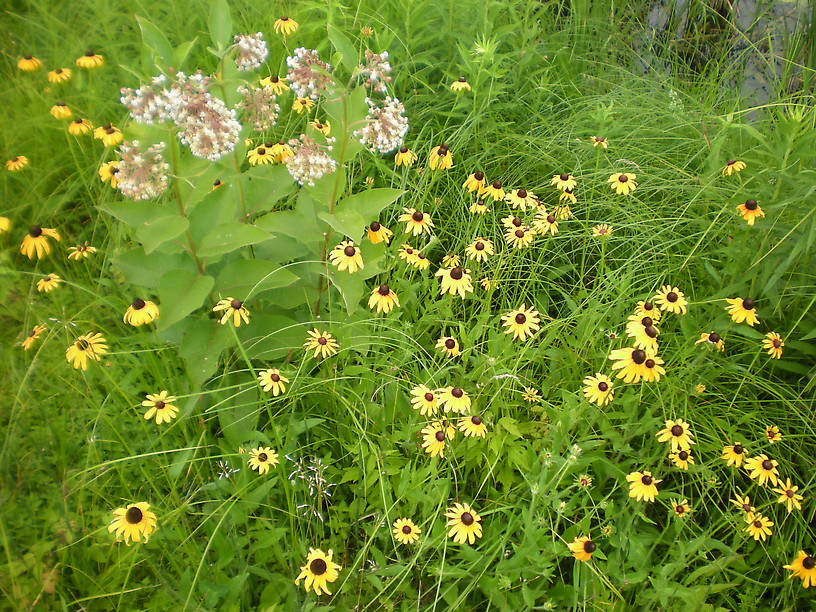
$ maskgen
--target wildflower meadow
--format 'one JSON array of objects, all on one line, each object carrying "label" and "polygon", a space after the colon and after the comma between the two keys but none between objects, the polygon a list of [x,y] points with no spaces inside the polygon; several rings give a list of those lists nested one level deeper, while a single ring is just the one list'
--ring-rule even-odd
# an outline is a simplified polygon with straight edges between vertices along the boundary
[{"label": "wildflower meadow", "polygon": [[[401,610],[812,610],[816,571],[814,436],[816,353],[816,37],[807,11],[791,24],[779,46],[764,29],[783,3],[679,3],[665,27],[655,25],[656,2],[511,1],[253,3],[235,0],[52,3],[19,0],[2,11],[0,266],[2,445],[0,449],[0,610]],[[759,56],[765,84],[741,88]]]}]

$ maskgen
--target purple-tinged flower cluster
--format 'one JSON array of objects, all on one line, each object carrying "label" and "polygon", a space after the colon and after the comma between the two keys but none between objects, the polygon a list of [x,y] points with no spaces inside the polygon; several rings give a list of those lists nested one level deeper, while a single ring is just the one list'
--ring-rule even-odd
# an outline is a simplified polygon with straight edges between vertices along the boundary
[{"label": "purple-tinged flower cluster", "polygon": [[276,124],[280,107],[276,101],[276,97],[271,87],[267,86],[260,88],[251,88],[240,86],[237,91],[242,96],[242,100],[237,104],[236,108],[243,111],[243,120],[252,125],[253,129],[260,131],[268,130]]},{"label": "purple-tinged flower cluster", "polygon": [[287,69],[287,78],[291,90],[300,98],[310,98],[315,100],[326,91],[332,82],[331,73],[333,69],[331,65],[320,60],[317,51],[301,47],[294,50],[294,55],[286,58]]},{"label": "purple-tinged flower cluster", "polygon": [[388,61],[389,55],[387,51],[376,54],[367,49],[365,51],[365,64],[359,67],[360,73],[365,79],[366,86],[373,88],[374,91],[385,94],[387,85],[393,79],[390,75],[392,68]]},{"label": "purple-tinged flower cluster", "polygon": [[396,98],[386,97],[381,108],[373,99],[365,98],[369,108],[367,116],[367,124],[361,129],[354,131],[353,135],[365,146],[373,152],[378,152],[383,154],[391,152],[401,146],[409,128],[407,119],[404,115],[404,105]]},{"label": "purple-tinged flower cluster", "polygon": [[301,185],[314,186],[314,182],[326,174],[332,174],[337,168],[337,162],[329,156],[328,152],[332,150],[333,137],[327,139],[329,146],[321,146],[311,137],[301,134],[299,138],[290,140],[288,144],[292,147],[294,155],[285,160],[285,164],[291,176]]},{"label": "purple-tinged flower cluster", "polygon": [[250,71],[256,69],[261,66],[268,56],[268,48],[261,32],[258,32],[253,35],[247,34],[243,34],[235,35],[234,40],[235,46],[237,50],[236,64],[238,71]]},{"label": "purple-tinged flower cluster", "polygon": [[135,200],[145,200],[157,197],[166,190],[168,183],[167,173],[169,168],[162,155],[165,146],[163,142],[154,144],[144,150],[138,141],[124,141],[120,146],[118,152],[121,158],[117,167],[117,187],[125,197]]}]

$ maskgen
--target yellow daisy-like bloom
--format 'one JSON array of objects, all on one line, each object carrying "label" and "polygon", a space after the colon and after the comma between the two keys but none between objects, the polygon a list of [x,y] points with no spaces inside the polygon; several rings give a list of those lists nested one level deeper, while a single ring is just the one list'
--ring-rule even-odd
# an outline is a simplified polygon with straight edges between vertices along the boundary
[{"label": "yellow daisy-like bloom", "polygon": [[636,175],[632,173],[615,173],[610,176],[607,182],[609,183],[611,188],[619,195],[627,195],[635,190],[637,186]]},{"label": "yellow daisy-like bloom", "polygon": [[48,72],[47,78],[49,82],[54,84],[58,84],[66,82],[70,80],[72,76],[72,71],[67,68],[58,68]]},{"label": "yellow daisy-like bloom", "polygon": [[[554,207],[552,212],[557,220],[565,220],[570,218],[574,216],[569,204],[565,204],[563,205],[559,205]],[[559,201],[563,200],[560,196]]]},{"label": "yellow daisy-like bloom", "polygon": [[65,102],[61,101],[57,101],[51,108],[49,112],[54,118],[59,119],[63,119],[72,117],[72,112]]},{"label": "yellow daisy-like bloom", "polygon": [[447,145],[443,143],[443,144],[435,147],[431,150],[428,163],[431,170],[445,170],[451,168],[453,164],[453,160],[452,155]]},{"label": "yellow daisy-like bloom", "polygon": [[300,580],[304,580],[304,586],[306,591],[313,589],[316,595],[320,595],[321,590],[327,594],[331,594],[328,588],[328,584],[336,581],[342,568],[340,565],[332,561],[333,551],[329,548],[328,553],[324,553],[321,549],[316,549],[310,548],[305,565],[301,566],[301,571],[295,581],[295,585],[299,585]]},{"label": "yellow daisy-like bloom", "polygon": [[471,91],[471,85],[467,81],[465,77],[459,77],[459,79],[453,82],[450,87],[453,92],[460,93],[466,91]]},{"label": "yellow daisy-like bloom", "polygon": [[606,224],[595,225],[592,229],[592,236],[598,238],[602,238],[611,236],[613,232],[613,226]]},{"label": "yellow daisy-like bloom", "polygon": [[457,387],[449,386],[442,389],[438,397],[438,405],[443,408],[445,413],[453,412],[461,414],[466,414],[470,411],[471,405],[471,399],[468,393],[464,389]]},{"label": "yellow daisy-like bloom", "polygon": [[472,545],[476,539],[482,537],[482,532],[481,518],[475,510],[468,504],[455,503],[454,505],[448,508],[445,516],[449,519],[445,525],[450,528],[447,536],[453,538],[454,542],[461,544],[467,542]]},{"label": "yellow daisy-like bloom", "polygon": [[778,461],[771,459],[764,453],[751,458],[746,459],[745,464],[745,468],[749,475],[753,479],[758,480],[760,486],[764,486],[769,482],[776,487],[778,480]]},{"label": "yellow daisy-like bloom", "polygon": [[750,497],[746,495],[741,498],[738,494],[735,499],[730,500],[731,503],[741,510],[747,515],[755,512],[755,507],[751,504]]},{"label": "yellow daisy-like bloom", "polygon": [[62,240],[59,234],[55,229],[43,228],[39,226],[31,226],[28,233],[23,240],[19,251],[30,259],[33,259],[35,254],[39,260],[51,253],[51,246],[47,238],[50,237],[58,241]]},{"label": "yellow daisy-like bloom", "polygon": [[273,160],[277,164],[284,163],[288,159],[294,156],[294,152],[290,146],[283,141],[273,144],[270,150]]},{"label": "yellow daisy-like bloom", "polygon": [[654,324],[658,323],[660,321],[662,314],[658,307],[651,301],[639,301],[635,309],[634,314],[640,317],[650,316]]},{"label": "yellow daisy-like bloom", "polygon": [[595,376],[588,376],[583,379],[584,388],[583,393],[590,403],[595,403],[599,406],[604,406],[609,404],[614,398],[614,384],[610,378],[602,373],[596,373]]},{"label": "yellow daisy-like bloom", "polygon": [[270,447],[261,446],[250,450],[248,462],[249,467],[253,470],[258,471],[259,475],[263,475],[269,472],[271,467],[275,467],[279,462],[279,457],[277,452]]},{"label": "yellow daisy-like bloom", "polygon": [[524,400],[531,404],[534,404],[539,402],[541,398],[541,394],[536,388],[530,387],[525,387],[522,396]]},{"label": "yellow daisy-like bloom", "polygon": [[505,195],[505,201],[510,203],[513,209],[519,208],[520,210],[525,211],[529,208],[535,208],[539,206],[539,202],[534,193],[522,188],[514,189]]},{"label": "yellow daisy-like bloom", "polygon": [[307,97],[299,97],[294,100],[292,105],[292,109],[298,114],[309,113],[316,103],[313,100]]},{"label": "yellow daisy-like bloom", "polygon": [[458,422],[458,429],[463,433],[465,437],[486,437],[487,428],[482,419],[479,415],[461,417]]},{"label": "yellow daisy-like bloom", "polygon": [[726,164],[722,171],[722,176],[731,176],[732,174],[741,172],[742,170],[746,168],[746,164],[744,162],[737,160],[729,159]]},{"label": "yellow daisy-like bloom", "polygon": [[582,488],[586,489],[592,486],[593,480],[590,476],[586,474],[581,474],[577,479],[577,484]]},{"label": "yellow daisy-like bloom", "polygon": [[738,442],[731,445],[723,447],[722,452],[722,459],[726,461],[728,466],[734,466],[738,468],[742,465],[742,463],[745,458],[745,453],[746,451],[744,447],[741,443]]},{"label": "yellow daisy-like bloom", "polygon": [[326,358],[334,355],[338,352],[339,344],[335,338],[328,332],[321,332],[315,328],[308,332],[308,337],[303,346],[308,351],[314,351],[313,358]]},{"label": "yellow daisy-like bloom", "polygon": [[797,494],[799,487],[792,484],[790,478],[787,478],[784,484],[783,484],[780,478],[779,484],[780,484],[779,488],[771,489],[776,493],[777,493],[781,496],[777,499],[777,503],[786,504],[788,513],[792,512],[794,507],[799,510],[801,510],[801,501],[804,496]]},{"label": "yellow daisy-like bloom", "polygon": [[403,244],[398,252],[398,256],[409,264],[423,270],[428,268],[431,262],[417,249],[414,248],[407,244]]},{"label": "yellow daisy-like bloom", "polygon": [[275,156],[273,155],[272,148],[275,145],[271,142],[262,144],[255,148],[248,151],[246,155],[249,161],[250,165],[254,166],[259,165],[269,165],[275,163]]},{"label": "yellow daisy-like bloom", "polygon": [[688,470],[690,465],[694,465],[694,461],[690,451],[684,450],[680,450],[680,451],[669,454],[669,458],[676,467],[684,470]]},{"label": "yellow daisy-like bloom", "polygon": [[656,353],[658,349],[657,337],[660,332],[651,317],[639,317],[636,315],[629,315],[625,330],[628,337],[633,338],[635,348],[640,348],[652,354]]},{"label": "yellow daisy-like bloom", "polygon": [[504,334],[513,334],[513,340],[519,340],[524,341],[534,335],[534,332],[540,329],[540,320],[539,313],[532,307],[527,310],[525,302],[519,308],[511,311],[501,317],[503,326],[506,327]]},{"label": "yellow daisy-like bloom", "polygon": [[120,162],[117,160],[112,160],[101,165],[98,172],[101,181],[110,183],[111,187],[116,188],[118,181],[116,176],[119,170],[118,167]]},{"label": "yellow daisy-like bloom", "polygon": [[765,427],[765,433],[766,437],[770,443],[774,443],[782,439],[782,435],[778,426],[770,425]]},{"label": "yellow daisy-like bloom", "polygon": [[447,293],[451,295],[458,295],[464,300],[467,292],[473,292],[470,270],[459,267],[453,268],[441,268],[434,274],[441,278],[440,292],[441,296]]},{"label": "yellow daisy-like bloom", "polygon": [[263,371],[258,375],[258,382],[264,392],[272,391],[274,398],[281,394],[285,393],[286,389],[286,384],[289,383],[289,379],[281,375],[279,370],[275,368],[271,368]]},{"label": "yellow daisy-like bloom", "polygon": [[436,341],[435,347],[445,353],[452,357],[456,357],[460,355],[460,347],[458,340],[450,336],[443,336]]},{"label": "yellow daisy-like bloom", "polygon": [[29,54],[26,54],[18,61],[17,66],[19,70],[28,72],[35,71],[42,67],[42,62],[38,59]]},{"label": "yellow daisy-like bloom", "polygon": [[421,432],[423,437],[422,446],[431,457],[439,456],[444,459],[445,443],[447,439],[453,439],[455,435],[455,431],[453,427],[449,425],[446,426],[442,421],[436,421],[423,428]]},{"label": "yellow daisy-like bloom", "polygon": [[431,229],[434,225],[428,213],[419,211],[413,208],[404,208],[404,213],[399,216],[398,221],[406,223],[405,233],[410,233],[414,236],[419,236],[424,233],[431,234]]},{"label": "yellow daisy-like bloom", "polygon": [[294,20],[286,16],[282,16],[274,22],[273,27],[275,32],[284,36],[290,35],[297,31],[299,24]]},{"label": "yellow daisy-like bloom", "polygon": [[331,126],[330,122],[326,121],[325,123],[315,120],[309,122],[309,125],[322,134],[326,137],[329,137],[331,133]]},{"label": "yellow daisy-like bloom", "polygon": [[8,232],[11,226],[11,222],[9,218],[0,216],[0,234]]},{"label": "yellow daisy-like bloom", "polygon": [[671,285],[663,285],[653,299],[661,310],[684,315],[687,313],[687,308],[688,302],[683,292],[678,288]]},{"label": "yellow daisy-like bloom", "polygon": [[87,365],[88,359],[99,361],[101,360],[101,356],[107,353],[108,349],[105,338],[99,333],[88,333],[77,338],[66,350],[66,360],[73,365],[75,369],[87,370]]},{"label": "yellow daisy-like bloom", "polygon": [[489,277],[483,277],[479,282],[482,287],[485,291],[490,291],[493,285],[493,280]]},{"label": "yellow daisy-like bloom", "polygon": [[481,200],[477,200],[470,205],[468,210],[472,214],[476,214],[485,215],[488,209],[487,205]]},{"label": "yellow daisy-like bloom", "polygon": [[93,129],[93,124],[89,120],[82,118],[78,117],[69,123],[68,130],[71,135],[77,136],[87,134]]},{"label": "yellow daisy-like bloom", "polygon": [[393,536],[398,542],[404,545],[409,545],[417,541],[421,532],[420,528],[409,518],[398,518],[393,524]]},{"label": "yellow daisy-like bloom", "polygon": [[391,241],[391,237],[395,234],[389,229],[378,222],[380,221],[375,221],[370,224],[367,229],[368,237],[372,244],[379,244],[381,241],[387,244]]},{"label": "yellow daisy-like bloom", "polygon": [[122,142],[123,138],[121,131],[110,123],[107,123],[94,129],[94,138],[102,141],[106,147],[111,147],[119,145]]},{"label": "yellow daisy-like bloom", "polygon": [[227,297],[218,301],[212,311],[218,313],[223,312],[219,321],[224,326],[231,318],[235,328],[240,327],[242,320],[244,324],[249,324],[249,312],[244,305],[242,301],[231,297]]},{"label": "yellow daisy-like bloom", "polygon": [[420,410],[421,416],[429,416],[437,412],[437,394],[425,385],[421,384],[414,387],[411,391],[411,404],[413,409]]},{"label": "yellow daisy-like bloom", "polygon": [[276,75],[271,75],[260,80],[260,85],[263,87],[269,87],[275,95],[279,96],[290,90],[289,89],[286,77],[280,77]]},{"label": "yellow daisy-like bloom", "polygon": [[155,416],[156,424],[169,423],[178,415],[178,409],[175,405],[176,397],[168,394],[167,390],[162,390],[159,394],[146,394],[146,400],[140,404],[148,409],[144,415],[145,420],[149,420]]},{"label": "yellow daisy-like bloom", "polygon": [[481,192],[486,183],[486,179],[484,173],[481,171],[476,171],[470,174],[462,185],[468,192]]},{"label": "yellow daisy-like bloom", "polygon": [[550,184],[554,186],[558,189],[562,191],[568,190],[573,190],[577,186],[577,182],[573,176],[567,173],[563,173],[559,175],[554,175],[551,180]]},{"label": "yellow daisy-like bloom", "polygon": [[442,261],[442,267],[455,267],[461,265],[461,259],[458,254],[450,253],[443,256]]},{"label": "yellow daisy-like bloom", "polygon": [[816,586],[816,558],[801,550],[797,553],[797,557],[792,561],[790,565],[784,565],[783,568],[791,571],[790,579],[796,577],[801,579],[803,588],[807,589],[811,586]]},{"label": "yellow daisy-like bloom", "polygon": [[42,333],[46,331],[47,327],[39,324],[34,326],[32,330],[28,334],[25,339],[21,343],[21,345],[25,351],[30,350],[34,343],[38,340]]},{"label": "yellow daisy-like bloom", "polygon": [[123,317],[124,322],[136,327],[151,323],[157,319],[160,314],[158,306],[153,302],[149,300],[144,300],[140,298],[135,298],[132,303],[127,309]]},{"label": "yellow daisy-like bloom", "polygon": [[545,210],[539,210],[536,214],[535,218],[532,224],[532,228],[539,234],[543,235],[550,234],[554,236],[558,234],[558,223],[556,217],[551,213],[549,213]]},{"label": "yellow daisy-like bloom", "polygon": [[695,341],[695,345],[698,344],[705,343],[712,346],[715,346],[717,351],[724,351],[724,342],[718,333],[711,331],[713,332],[707,333],[701,333],[699,339]]},{"label": "yellow daisy-like bloom", "polygon": [[643,364],[643,371],[642,375],[645,382],[659,381],[661,376],[666,374],[665,369],[661,366],[665,363],[663,359],[655,355],[649,356],[647,354],[647,357]]},{"label": "yellow daisy-like bloom", "polygon": [[123,539],[127,546],[132,541],[138,543],[148,543],[150,535],[157,530],[157,517],[150,509],[149,503],[139,502],[123,508],[113,510],[113,519],[108,527],[108,533],[116,533],[116,541]]},{"label": "yellow daisy-like bloom", "polygon": [[47,293],[58,287],[62,283],[62,279],[58,275],[54,274],[49,274],[44,276],[44,277],[37,281],[37,291],[43,293]]},{"label": "yellow daisy-like bloom", "polygon": [[782,347],[784,347],[784,343],[780,335],[775,332],[768,332],[762,342],[763,349],[767,350],[768,355],[773,358],[780,359],[782,355]]},{"label": "yellow daisy-like bloom", "polygon": [[570,202],[561,207],[557,207],[555,211],[556,217],[560,219],[566,219],[573,215],[572,214],[569,203],[575,204],[577,203],[577,199],[574,194],[574,190],[563,190],[559,196],[559,203]]},{"label": "yellow daisy-like bloom", "polygon": [[749,226],[753,226],[757,218],[764,218],[765,214],[761,207],[758,204],[756,200],[749,199],[735,207],[737,211],[742,216]]},{"label": "yellow daisy-like bloom", "polygon": [[658,493],[656,485],[662,481],[662,479],[657,479],[653,477],[649,471],[634,471],[627,475],[626,479],[629,483],[629,498],[635,498],[637,502],[643,500],[649,502],[653,502]]},{"label": "yellow daisy-like bloom", "polygon": [[504,200],[506,194],[502,187],[502,181],[496,180],[489,184],[482,187],[479,191],[479,196],[483,195],[492,197],[495,203],[496,202]]},{"label": "yellow daisy-like bloom", "polygon": [[417,157],[416,153],[403,144],[395,155],[395,165],[398,166],[410,167],[417,161]]},{"label": "yellow daisy-like bloom", "polygon": [[584,536],[580,537],[576,537],[572,542],[567,545],[574,558],[583,562],[588,562],[592,557],[597,548],[596,544],[592,540],[589,536]]},{"label": "yellow daisy-like bloom", "polygon": [[476,238],[466,247],[465,252],[466,256],[470,259],[479,262],[484,262],[495,253],[494,246],[491,240],[482,238]]},{"label": "yellow daisy-like bloom", "polygon": [[745,299],[737,297],[726,299],[729,305],[725,307],[731,318],[734,322],[739,323],[743,322],[752,327],[759,322],[756,313],[755,303],[753,299]]},{"label": "yellow daisy-like bloom", "polygon": [[522,219],[518,217],[511,214],[501,219],[502,226],[508,229],[515,229],[524,228],[524,225]]},{"label": "yellow daisy-like bloom", "polygon": [[362,36],[367,37],[368,37],[372,36],[375,32],[373,28],[369,26],[363,26],[360,31]]},{"label": "yellow daisy-like bloom", "polygon": [[590,138],[594,148],[595,147],[602,146],[602,148],[607,149],[608,147],[608,140],[604,137],[594,136]]},{"label": "yellow daisy-like bloom", "polygon": [[388,285],[383,284],[373,290],[371,293],[368,303],[370,310],[376,307],[377,313],[388,313],[392,311],[395,306],[399,308],[400,304],[397,295]]},{"label": "yellow daisy-like bloom", "polygon": [[681,419],[675,420],[666,420],[664,429],[660,430],[656,435],[659,442],[670,442],[672,452],[676,452],[679,450],[690,450],[690,446],[695,443],[689,430],[689,424]]},{"label": "yellow daisy-like bloom", "polygon": [[85,52],[84,55],[76,59],[75,63],[78,67],[86,69],[91,69],[99,67],[104,64],[104,57],[101,55],[94,52],[94,51],[90,49]]},{"label": "yellow daisy-like bloom", "polygon": [[609,359],[615,362],[612,366],[612,370],[621,370],[617,374],[617,378],[623,379],[625,383],[638,383],[640,379],[646,375],[644,364],[648,357],[647,353],[644,350],[627,347],[614,350],[610,353]]},{"label": "yellow daisy-like bloom", "polygon": [[67,258],[74,261],[79,261],[97,252],[96,248],[89,245],[86,240],[82,245],[78,245],[69,247]]},{"label": "yellow daisy-like bloom", "polygon": [[688,515],[691,511],[687,498],[680,501],[676,501],[673,505],[673,510],[678,517],[684,517]]},{"label": "yellow daisy-like bloom", "polygon": [[774,524],[772,521],[760,513],[751,513],[746,516],[746,521],[748,524],[744,531],[748,533],[757,541],[761,540],[766,541],[767,536],[771,535],[771,528]]},{"label": "yellow daisy-like bloom", "polygon": [[25,156],[20,155],[12,158],[6,161],[6,166],[8,171],[13,172],[17,172],[22,170],[29,165],[29,159]]},{"label": "yellow daisy-like bloom", "polygon": [[349,240],[345,240],[332,249],[329,254],[329,259],[332,265],[336,266],[340,272],[347,270],[351,275],[364,267],[364,265],[359,247],[355,246],[353,241]]},{"label": "yellow daisy-like bloom", "polygon": [[532,242],[535,237],[535,231],[525,226],[517,228],[507,229],[504,235],[505,241],[515,249],[520,249],[528,247]]}]

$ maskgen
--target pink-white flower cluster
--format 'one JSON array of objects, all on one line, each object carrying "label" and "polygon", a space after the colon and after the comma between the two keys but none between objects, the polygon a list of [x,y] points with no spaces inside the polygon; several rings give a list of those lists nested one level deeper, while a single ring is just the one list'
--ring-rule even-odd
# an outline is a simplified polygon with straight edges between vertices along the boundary
[{"label": "pink-white flower cluster", "polygon": [[142,148],[138,140],[123,142],[120,146],[118,152],[121,158],[117,167],[116,179],[118,188],[125,197],[135,200],[145,200],[157,197],[166,190],[168,183],[167,173],[169,168],[162,155],[166,143],[161,142],[152,145],[146,149]]},{"label": "pink-white flower cluster", "polygon": [[358,138],[362,144],[374,152],[378,152],[383,154],[391,152],[401,146],[409,128],[407,119],[404,115],[404,105],[396,98],[386,97],[381,108],[373,99],[365,98],[369,108],[366,125],[362,128],[353,132],[354,137]]},{"label": "pink-white flower cluster", "polygon": [[328,152],[332,151],[332,143],[336,140],[332,137],[327,138],[328,146],[321,146],[311,137],[301,134],[299,138],[290,140],[288,144],[292,147],[294,155],[285,160],[285,164],[291,176],[301,185],[314,186],[314,182],[326,174],[332,174],[337,168],[337,162],[329,156]]},{"label": "pink-white flower cluster", "polygon": [[359,67],[360,74],[364,77],[366,86],[373,88],[374,91],[385,94],[387,85],[393,79],[390,75],[392,68],[388,61],[389,55],[387,50],[377,55],[366,48],[365,53],[366,64]]},{"label": "pink-white flower cluster", "polygon": [[320,60],[317,51],[301,47],[294,50],[294,55],[286,58],[287,69],[287,78],[291,90],[300,98],[310,98],[316,101],[320,95],[325,92],[332,82],[331,73],[333,69],[331,65]]},{"label": "pink-white flower cluster", "polygon": [[268,56],[268,48],[261,32],[258,32],[253,35],[247,34],[234,35],[234,41],[237,51],[236,64],[238,71],[250,71],[256,69],[261,66]]},{"label": "pink-white flower cluster", "polygon": [[277,119],[280,108],[276,101],[276,97],[271,87],[251,88],[240,86],[237,91],[242,96],[242,100],[237,104],[236,108],[243,111],[243,121],[252,125],[253,129],[260,131],[268,130],[276,124]]}]

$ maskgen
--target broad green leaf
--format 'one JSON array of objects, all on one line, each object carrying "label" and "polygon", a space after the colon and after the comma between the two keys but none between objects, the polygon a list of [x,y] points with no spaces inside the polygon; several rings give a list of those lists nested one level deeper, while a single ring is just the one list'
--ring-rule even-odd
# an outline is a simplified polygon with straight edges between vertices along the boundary
[{"label": "broad green leaf", "polygon": [[167,328],[201,306],[209,294],[214,284],[214,278],[210,276],[202,276],[184,269],[177,269],[165,273],[160,280],[158,289],[161,311],[161,316],[159,320],[159,329]]},{"label": "broad green leaf", "polygon": [[212,0],[209,13],[208,24],[210,34],[213,44],[217,47],[219,51],[223,51],[229,44],[232,36],[232,25],[229,6],[226,0]]},{"label": "broad green leaf", "polygon": [[198,204],[192,210],[188,215],[190,223],[190,231],[194,244],[199,248],[204,237],[211,233],[217,226],[234,220],[233,193],[234,185],[224,185],[218,189],[212,191]]},{"label": "broad green leaf", "polygon": [[336,204],[334,215],[320,215],[321,219],[327,222],[336,230],[356,240],[360,238],[365,228],[369,223],[378,219],[381,211],[399,198],[404,192],[401,190],[386,188],[368,190],[349,196]]},{"label": "broad green leaf", "polygon": [[239,248],[267,240],[271,237],[269,232],[256,226],[233,221],[218,225],[202,239],[198,252],[200,257],[209,257],[231,252]]},{"label": "broad green leaf", "polygon": [[330,278],[331,282],[340,292],[345,304],[347,312],[351,316],[360,306],[359,302],[366,290],[365,282],[361,270],[351,275],[346,271],[338,271],[333,268],[330,272]]},{"label": "broad green leaf", "polygon": [[149,49],[153,56],[153,63],[157,65],[161,70],[165,70],[173,64],[173,49],[164,33],[146,18],[135,16],[141,31],[142,41],[145,47]]},{"label": "broad green leaf", "polygon": [[305,327],[292,318],[284,315],[258,315],[251,318],[252,325],[240,328],[238,332],[248,356],[253,359],[261,359],[269,361],[285,358],[288,353],[293,350],[302,350],[302,345],[306,336]]},{"label": "broad green leaf", "polygon": [[185,363],[187,372],[191,379],[194,388],[200,387],[215,371],[221,351],[231,344],[233,339],[229,329],[225,326],[214,324],[212,320],[189,319],[186,323],[185,329],[179,349],[179,353]]},{"label": "broad green leaf", "polygon": [[136,238],[142,243],[146,253],[149,254],[159,246],[177,237],[188,229],[189,223],[187,219],[178,215],[169,215],[148,221],[137,228],[135,234]]},{"label": "broad green leaf", "polygon": [[357,139],[352,136],[352,132],[363,127],[366,123],[366,118],[368,111],[368,106],[365,100],[367,91],[362,87],[357,87],[349,92],[345,90],[336,90],[330,93],[324,107],[338,139],[334,147],[338,160],[341,164],[351,159],[357,154],[363,150],[363,146]]},{"label": "broad green leaf", "polygon": [[328,37],[336,51],[340,54],[342,64],[349,73],[353,73],[359,62],[359,54],[349,39],[338,28],[331,24],[327,24]]},{"label": "broad green leaf", "polygon": [[153,203],[141,202],[112,202],[98,206],[98,208],[126,224],[135,229],[147,222],[168,215],[170,211],[160,206]]},{"label": "broad green leaf", "polygon": [[319,256],[317,251],[322,241],[324,226],[318,222],[316,210],[316,202],[307,192],[302,190],[299,195],[294,210],[272,212],[258,219],[254,225],[273,234],[279,234],[291,237],[307,246],[314,254],[315,260]]},{"label": "broad green leaf", "polygon": [[171,270],[184,268],[191,273],[195,271],[195,263],[188,254],[171,254],[155,253],[148,256],[140,246],[133,249],[116,254],[111,259],[112,263],[123,275],[127,283],[144,287],[153,290],[157,289],[162,275]]},{"label": "broad green leaf", "polygon": [[190,54],[192,49],[197,41],[198,36],[193,39],[179,44],[173,52],[172,60],[173,58],[172,67],[177,70],[183,70],[186,61]]},{"label": "broad green leaf", "polygon": [[298,276],[288,269],[275,262],[255,259],[240,259],[229,264],[220,271],[214,289],[225,294],[241,296],[246,299],[263,291],[289,286],[298,280]]},{"label": "broad green leaf", "polygon": [[242,181],[243,195],[248,213],[253,213],[267,209],[271,209],[278,201],[294,192],[296,184],[284,165],[277,165],[272,167],[264,166],[258,166],[241,175],[240,180]]}]

